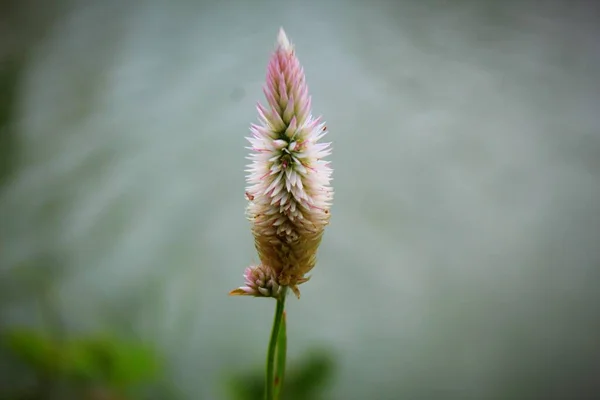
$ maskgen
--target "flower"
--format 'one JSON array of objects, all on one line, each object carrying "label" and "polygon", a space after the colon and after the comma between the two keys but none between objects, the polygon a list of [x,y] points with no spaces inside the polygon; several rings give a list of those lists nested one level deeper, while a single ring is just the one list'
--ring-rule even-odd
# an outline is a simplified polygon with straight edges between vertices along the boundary
[{"label": "flower", "polygon": [[252,224],[252,231],[261,264],[247,269],[245,273],[246,285],[232,291],[230,295],[248,295],[266,297],[277,297],[283,287],[288,287],[300,298],[298,285],[307,281],[306,274],[316,265],[316,255],[325,227],[329,222],[333,191],[330,185],[332,170],[329,163],[322,159],[331,153],[330,143],[319,143],[320,139],[327,133],[325,123],[311,115],[311,100],[305,80],[304,72],[284,31],[280,28],[276,50],[269,61],[266,82],[263,90],[268,103],[268,108],[258,104],[257,108],[261,125],[251,124],[252,137],[247,138],[251,144],[250,163],[248,167],[246,197],[248,201],[247,215]]}]

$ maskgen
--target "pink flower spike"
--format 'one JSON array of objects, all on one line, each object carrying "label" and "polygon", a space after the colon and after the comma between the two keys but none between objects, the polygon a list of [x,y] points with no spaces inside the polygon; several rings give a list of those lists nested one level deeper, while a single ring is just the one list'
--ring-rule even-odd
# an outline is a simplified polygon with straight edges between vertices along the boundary
[{"label": "pink flower spike", "polygon": [[294,46],[288,38],[283,29],[279,29],[276,48],[268,64],[266,80],[263,90],[267,103],[267,108],[258,103],[259,125],[251,124],[251,162],[248,166],[246,197],[248,201],[247,215],[252,224],[252,231],[261,264],[246,269],[244,276],[245,285],[231,292],[232,295],[247,295],[259,297],[278,297],[284,287],[288,287],[299,297],[298,286],[309,279],[305,276],[316,265],[316,255],[325,227],[329,222],[333,191],[330,185],[332,170],[328,163],[320,159],[330,154],[329,143],[318,143],[327,132],[325,124],[311,114],[311,101],[303,69],[296,56]]}]

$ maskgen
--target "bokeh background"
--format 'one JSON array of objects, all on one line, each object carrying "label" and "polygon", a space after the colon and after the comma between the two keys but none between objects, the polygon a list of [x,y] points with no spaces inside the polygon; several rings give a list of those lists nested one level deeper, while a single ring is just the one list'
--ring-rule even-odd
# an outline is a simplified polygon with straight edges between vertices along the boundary
[{"label": "bokeh background", "polygon": [[[312,280],[302,287],[302,300],[288,300],[289,368],[313,351],[328,355],[333,372],[314,399],[593,399],[600,395],[600,84],[600,8],[590,1],[417,1],[194,1],[59,1],[0,1],[0,322],[4,330],[22,327],[65,337],[109,332],[153,347],[163,369],[153,385],[170,387],[171,392],[150,391],[145,398],[228,399],[230,376],[262,369],[275,302],[226,296],[228,291],[241,284],[244,267],[257,260],[244,210],[244,174],[248,126],[257,120],[254,104],[263,97],[261,87],[279,26],[284,26],[304,67],[313,97],[313,113],[325,116],[333,147],[335,202]],[[1,387],[13,389],[28,372],[4,353]]]}]

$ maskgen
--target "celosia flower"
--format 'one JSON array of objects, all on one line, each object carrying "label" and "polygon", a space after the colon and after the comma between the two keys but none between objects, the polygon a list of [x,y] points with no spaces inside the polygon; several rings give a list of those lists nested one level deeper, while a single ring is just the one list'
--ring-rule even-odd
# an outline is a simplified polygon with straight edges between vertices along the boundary
[{"label": "celosia flower", "polygon": [[333,194],[330,184],[332,170],[324,157],[330,154],[330,143],[318,143],[327,132],[325,124],[311,115],[311,102],[303,70],[295,54],[294,48],[282,28],[278,36],[277,47],[269,62],[266,84],[263,90],[268,102],[268,108],[258,104],[257,108],[261,124],[251,126],[252,137],[247,138],[251,144],[250,164],[248,169],[246,198],[249,202],[247,211],[261,264],[245,269],[245,286],[234,290],[229,294],[268,297],[277,297],[282,287],[289,286],[299,298],[298,285],[307,281],[306,274],[315,266],[317,250],[325,227],[329,222],[329,210]]}]

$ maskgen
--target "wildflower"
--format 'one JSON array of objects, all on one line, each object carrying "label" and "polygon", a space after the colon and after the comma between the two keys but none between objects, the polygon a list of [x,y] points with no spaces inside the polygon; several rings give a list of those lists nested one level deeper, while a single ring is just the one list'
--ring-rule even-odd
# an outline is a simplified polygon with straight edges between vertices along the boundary
[{"label": "wildflower", "polygon": [[248,138],[252,150],[248,170],[246,196],[248,201],[247,215],[252,224],[252,231],[260,261],[258,266],[247,268],[245,273],[246,285],[231,292],[232,295],[249,295],[267,297],[277,297],[282,287],[290,287],[296,296],[300,296],[298,285],[307,281],[306,274],[316,265],[316,255],[324,230],[330,219],[329,211],[333,195],[330,185],[332,169],[324,157],[330,154],[330,143],[318,142],[327,132],[325,123],[311,115],[311,100],[305,80],[304,72],[284,31],[280,28],[276,50],[269,61],[266,82],[263,90],[268,103],[268,108],[258,104],[257,108],[261,125],[251,125],[252,136]]}]

